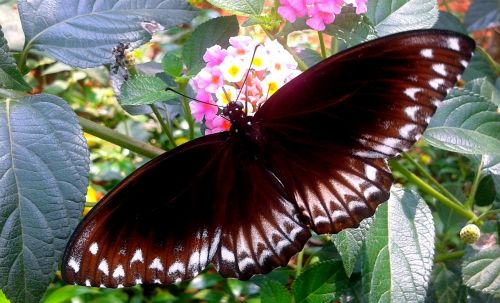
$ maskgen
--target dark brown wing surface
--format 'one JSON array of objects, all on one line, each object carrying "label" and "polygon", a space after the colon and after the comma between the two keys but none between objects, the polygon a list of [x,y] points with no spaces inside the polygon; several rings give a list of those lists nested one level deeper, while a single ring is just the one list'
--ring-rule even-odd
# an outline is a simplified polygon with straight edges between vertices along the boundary
[{"label": "dark brown wing surface", "polygon": [[62,264],[62,274],[65,281],[87,286],[124,287],[139,284],[167,284],[194,277],[212,261],[222,275],[240,278],[247,278],[256,273],[267,272],[280,265],[285,265],[290,257],[302,248],[311,234],[298,217],[297,210],[279,182],[238,142],[228,139],[228,133],[220,133],[195,140],[157,158],[138,170],[108,194],[88,215],[78,227],[68,245]]},{"label": "dark brown wing surface", "polygon": [[357,226],[362,219],[373,214],[376,206],[388,198],[392,179],[384,159],[391,158],[408,149],[420,138],[437,106],[465,69],[474,50],[474,43],[472,39],[454,32],[433,30],[423,30],[397,34],[363,44],[338,54],[309,69],[276,92],[256,114],[255,118],[260,121],[268,143],[266,153],[269,167],[295,197],[302,212],[308,219],[308,224],[318,233],[337,232],[347,227]]}]

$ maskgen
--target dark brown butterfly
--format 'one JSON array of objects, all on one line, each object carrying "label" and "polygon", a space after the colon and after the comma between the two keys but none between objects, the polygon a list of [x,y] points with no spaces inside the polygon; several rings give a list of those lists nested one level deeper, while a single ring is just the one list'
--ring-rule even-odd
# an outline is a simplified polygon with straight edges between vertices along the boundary
[{"label": "dark brown butterfly", "polygon": [[435,30],[421,30],[398,34],[371,41],[337,54],[306,71],[280,89],[251,117],[245,117],[239,104],[230,103],[224,112],[232,122],[231,130],[196,139],[158,157],[136,171],[113,190],[85,217],[69,241],[62,264],[62,276],[66,282],[90,286],[119,287],[141,284],[166,284],[194,277],[211,262],[223,276],[244,279],[286,264],[293,255],[301,250],[310,236],[310,228],[317,233],[336,233],[346,228],[359,226],[360,221],[372,215],[379,204],[387,200],[393,180],[386,161],[411,147],[424,131],[437,106],[467,66],[475,46],[472,39],[454,32]]}]

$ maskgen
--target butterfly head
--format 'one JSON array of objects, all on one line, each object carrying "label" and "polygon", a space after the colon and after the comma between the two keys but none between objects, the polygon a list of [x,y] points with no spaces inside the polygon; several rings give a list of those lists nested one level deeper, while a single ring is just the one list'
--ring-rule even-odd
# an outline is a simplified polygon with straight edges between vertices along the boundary
[{"label": "butterfly head", "polygon": [[245,107],[243,103],[239,101],[235,101],[233,102],[229,102],[227,106],[223,108],[222,113],[231,123],[230,132],[237,136],[242,136],[251,140],[252,141],[257,143],[261,141],[262,137],[260,130],[259,125],[253,115],[248,115],[245,111]]}]

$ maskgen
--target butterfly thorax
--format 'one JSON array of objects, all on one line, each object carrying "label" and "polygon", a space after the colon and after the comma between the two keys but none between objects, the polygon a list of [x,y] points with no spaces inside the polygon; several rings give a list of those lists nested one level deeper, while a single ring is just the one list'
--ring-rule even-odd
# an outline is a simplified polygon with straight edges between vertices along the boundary
[{"label": "butterfly thorax", "polygon": [[230,131],[234,136],[239,137],[243,139],[248,139],[252,142],[258,145],[262,145],[263,139],[262,134],[260,130],[260,126],[257,120],[253,116],[247,115],[244,109],[244,105],[240,102],[230,102],[222,111],[223,115],[228,118],[231,123]]}]

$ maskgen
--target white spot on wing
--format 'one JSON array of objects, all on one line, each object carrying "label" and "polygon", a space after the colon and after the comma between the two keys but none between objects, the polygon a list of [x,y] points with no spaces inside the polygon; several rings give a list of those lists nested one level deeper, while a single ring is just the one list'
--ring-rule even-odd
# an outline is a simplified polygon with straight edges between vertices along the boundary
[{"label": "white spot on wing", "polygon": [[178,262],[174,262],[169,268],[168,273],[169,275],[173,275],[174,273],[178,272],[182,274],[183,274],[185,270],[184,263],[177,261]]},{"label": "white spot on wing", "polygon": [[447,41],[447,46],[451,49],[456,51],[460,51],[460,47],[458,38],[454,37],[449,37]]},{"label": "white spot on wing", "polygon": [[406,90],[405,88],[404,94],[405,94],[413,100],[416,101],[416,93],[420,92],[423,90],[420,88],[407,88]]},{"label": "white spot on wing", "polygon": [[466,68],[468,65],[469,64],[468,61],[464,60],[461,60],[460,62],[463,67]]},{"label": "white spot on wing", "polygon": [[151,269],[155,269],[159,271],[163,271],[164,269],[164,268],[159,257],[156,257],[152,262],[149,267]]},{"label": "white spot on wing", "polygon": [[122,265],[120,263],[115,269],[112,276],[113,276],[113,278],[117,279],[121,277],[124,277],[125,275],[124,269]]},{"label": "white spot on wing", "polygon": [[122,288],[125,286],[123,284],[119,284],[118,283],[117,288]]},{"label": "white spot on wing", "polygon": [[221,256],[224,262],[231,263],[235,261],[235,257],[232,251],[228,250],[225,246],[221,246]]},{"label": "white spot on wing", "polygon": [[417,127],[417,125],[413,124],[408,124],[404,126],[399,130],[399,132],[400,136],[406,139],[409,139],[411,136],[411,132],[413,132]]},{"label": "white spot on wing", "polygon": [[447,76],[447,73],[445,65],[441,63],[437,64],[433,64],[432,66],[432,69],[437,73],[443,76]]},{"label": "white spot on wing", "polygon": [[143,258],[142,251],[141,249],[137,249],[134,254],[130,262],[130,265],[133,265],[131,264],[137,261],[141,263],[145,262],[144,261]]},{"label": "white spot on wing", "polygon": [[437,90],[439,87],[440,86],[444,84],[444,79],[440,78],[436,78],[434,79],[433,79],[429,81],[429,85],[433,88]]},{"label": "white spot on wing", "polygon": [[175,283],[178,283],[182,281],[181,278],[176,278],[175,281]]},{"label": "white spot on wing", "polygon": [[143,283],[141,278],[137,278],[136,280],[135,278],[135,284],[138,285],[142,284]]},{"label": "white spot on wing", "polygon": [[102,288],[106,288],[107,287],[103,284],[99,284],[101,285],[98,287]]},{"label": "white spot on wing", "polygon": [[372,181],[375,181],[377,177],[377,169],[372,166],[368,165],[365,165],[365,170],[367,178]]},{"label": "white spot on wing", "polygon": [[359,209],[363,209],[367,208],[367,205],[365,203],[358,201],[350,201],[347,205],[350,211],[353,212]]},{"label": "white spot on wing", "polygon": [[155,279],[154,278],[153,283],[157,284],[161,284],[161,283],[160,279]]},{"label": "white spot on wing", "polygon": [[78,262],[75,258],[71,257],[68,263],[68,266],[72,268],[76,274],[77,272],[78,274],[80,267],[80,262]]},{"label": "white spot on wing", "polygon": [[107,259],[103,259],[100,263],[99,262],[98,269],[103,272],[106,276],[109,274],[109,269],[108,264],[106,260]]},{"label": "white spot on wing", "polygon": [[427,58],[433,58],[433,50],[431,49],[422,49],[420,53],[422,57]]},{"label": "white spot on wing", "polygon": [[408,117],[414,121],[418,120],[417,119],[417,114],[420,108],[419,106],[410,106],[405,108],[405,112]]},{"label": "white spot on wing", "polygon": [[96,255],[98,251],[98,245],[95,241],[94,244],[93,242],[89,248],[89,250],[92,255]]},{"label": "white spot on wing", "polygon": [[88,287],[92,286],[91,285],[91,283],[89,279],[88,278],[85,282],[85,285]]}]

